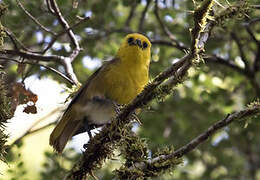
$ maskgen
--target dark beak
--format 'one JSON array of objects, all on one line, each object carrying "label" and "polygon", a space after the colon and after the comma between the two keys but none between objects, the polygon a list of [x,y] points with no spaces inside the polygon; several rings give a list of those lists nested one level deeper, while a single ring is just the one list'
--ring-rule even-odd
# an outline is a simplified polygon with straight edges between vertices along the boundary
[{"label": "dark beak", "polygon": [[141,40],[137,39],[136,40],[136,44],[141,48],[142,48],[142,44]]}]

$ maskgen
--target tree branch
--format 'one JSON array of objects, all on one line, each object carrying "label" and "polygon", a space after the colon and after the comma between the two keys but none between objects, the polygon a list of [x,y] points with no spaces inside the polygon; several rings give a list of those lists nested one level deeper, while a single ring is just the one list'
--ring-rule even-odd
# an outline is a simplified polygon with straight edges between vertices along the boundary
[{"label": "tree branch", "polygon": [[248,71],[249,69],[249,65],[245,54],[243,48],[243,46],[240,41],[236,34],[233,32],[232,31],[231,36],[234,40],[237,45],[239,50],[240,56],[245,65],[245,67]]},{"label": "tree branch", "polygon": [[79,21],[67,29],[66,29],[62,31],[52,38],[51,42],[49,42],[48,46],[42,51],[39,53],[44,54],[53,46],[53,45],[58,39],[60,37],[66,33],[70,30],[71,30],[85,22],[90,19],[90,17],[86,17],[82,19],[79,20],[81,21]]},{"label": "tree branch", "polygon": [[[180,79],[182,79],[191,65],[193,60],[197,58],[208,38],[208,32],[204,32],[207,21],[207,15],[213,4],[213,0],[209,0],[203,3],[195,12],[197,12],[196,16],[194,16],[195,25],[192,31],[192,36],[191,51],[176,63],[171,66],[163,72],[158,75],[151,83],[147,85],[144,89],[132,102],[122,109],[111,123],[104,126],[100,133],[95,136],[90,140],[86,146],[86,150],[79,164],[74,167],[66,178],[67,179],[81,179],[94,170],[99,167],[106,158],[112,156],[113,149],[116,147],[116,143],[121,139],[123,128],[131,121],[131,116],[136,109],[142,107],[159,94],[155,91],[159,85],[163,83],[167,79],[172,76],[176,77],[174,82],[179,82]],[[201,42],[200,38],[203,39]],[[182,77],[177,76],[178,74]]]},{"label": "tree branch", "polygon": [[129,28],[131,21],[134,16],[136,9],[136,8],[138,4],[136,0],[134,0],[132,3],[130,11],[128,16],[125,22],[125,26],[123,27]]},{"label": "tree branch", "polygon": [[22,61],[21,61],[14,59],[4,57],[0,57],[0,60],[6,60],[13,61],[19,64],[27,64],[40,66],[45,68],[57,74],[61,77],[69,82],[69,83],[73,85],[75,83],[72,80],[59,71],[49,66],[44,65],[39,63],[34,62]]},{"label": "tree branch", "polygon": [[135,163],[131,168],[130,166],[130,170],[136,169],[144,171],[150,166],[153,164],[160,162],[161,163],[168,160],[176,158],[180,158],[193,150],[210,138],[211,136],[219,130],[225,127],[235,121],[238,120],[251,117],[260,114],[260,105],[255,106],[250,108],[247,108],[243,110],[229,114],[223,119],[215,123],[211,126],[205,131],[185,145],[173,152],[173,153],[165,155],[161,155],[152,159],[151,159],[144,163],[145,162],[139,163]]},{"label": "tree branch", "polygon": [[33,59],[34,60],[49,62],[56,62],[60,64],[62,64],[62,61],[66,61],[65,60],[66,57],[62,56],[52,55],[47,55],[47,56],[32,52],[17,50],[12,50],[2,49],[4,50],[0,50],[0,55],[8,55],[19,56],[25,58],[29,60]]},{"label": "tree branch", "polygon": [[142,12],[140,20],[139,19],[138,31],[141,32],[143,31],[143,27],[146,14],[152,1],[150,0],[146,0],[146,5],[143,11]]},{"label": "tree branch", "polygon": [[21,0],[16,0],[16,1],[18,5],[25,13],[30,19],[44,31],[45,31],[53,35],[55,35],[57,34],[53,32],[40,23],[39,21],[26,10],[23,5],[20,1]]},{"label": "tree branch", "polygon": [[225,59],[215,55],[209,55],[211,56],[206,55],[203,59],[204,59],[206,63],[214,63],[226,66],[234,70],[242,75],[248,76],[246,75],[248,75],[246,71],[244,71],[246,70],[242,68],[233,63],[233,61],[229,59]]},{"label": "tree branch", "polygon": [[251,38],[255,43],[257,47],[257,51],[255,55],[255,58],[253,64],[253,69],[254,73],[258,71],[259,67],[258,68],[260,61],[260,42],[256,37],[253,32],[251,28],[251,25],[253,25],[258,22],[260,22],[260,18],[256,18],[254,19],[253,19],[248,22],[244,25],[247,31]]},{"label": "tree branch", "polygon": [[69,25],[63,16],[55,0],[50,0],[50,4],[55,13],[55,14],[58,19],[58,20],[64,29],[69,31],[68,32],[68,34],[72,43],[75,47],[75,48],[70,56],[71,63],[75,58],[76,58],[79,53],[81,49],[77,40],[74,33],[71,29],[69,30],[68,30],[70,27]]},{"label": "tree branch", "polygon": [[155,4],[154,11],[155,16],[160,26],[163,31],[175,45],[176,47],[184,52],[188,50],[187,49],[184,44],[185,43],[180,42],[177,40],[176,40],[175,36],[174,36],[163,22],[160,17],[159,15],[158,0],[155,0]]},{"label": "tree branch", "polygon": [[189,50],[188,46],[187,48],[183,43],[181,43],[177,45],[174,42],[160,39],[152,39],[151,42],[153,45],[161,45],[173,47],[183,52],[188,52]]}]

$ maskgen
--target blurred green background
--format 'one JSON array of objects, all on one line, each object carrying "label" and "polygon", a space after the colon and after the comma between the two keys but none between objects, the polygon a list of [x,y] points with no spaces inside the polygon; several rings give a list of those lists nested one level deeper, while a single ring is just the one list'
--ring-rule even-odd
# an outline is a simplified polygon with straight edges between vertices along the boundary
[{"label": "blurred green background", "polygon": [[[205,63],[201,63],[196,67],[190,68],[188,79],[174,89],[173,93],[162,100],[154,99],[139,117],[143,125],[137,128],[137,133],[147,140],[151,153],[159,148],[166,146],[181,147],[205,130],[216,121],[225,117],[227,113],[240,110],[259,97],[260,93],[260,41],[260,11],[259,6],[251,6],[260,4],[260,0],[252,0],[247,3],[246,17],[241,5],[241,13],[223,18],[213,30],[206,46],[205,57]],[[153,44],[152,49],[152,61],[150,67],[150,75],[151,79],[181,57],[185,55],[185,51],[175,47],[159,23],[154,13],[155,1],[143,0],[56,0],[67,22],[72,25],[79,20],[77,16],[83,17],[90,16],[89,20],[74,28],[75,33],[83,49],[73,63],[74,70],[80,82],[84,82],[105,60],[109,60],[115,55],[123,37],[130,32],[141,32],[150,38]],[[186,155],[182,164],[172,172],[167,173],[155,179],[202,179],[227,180],[234,179],[243,180],[250,179],[255,180],[260,178],[260,119],[253,119],[245,129],[245,121],[236,122],[220,131],[194,151]],[[28,180],[43,179],[62,179],[66,173],[70,169],[80,156],[81,146],[87,140],[85,136],[79,137],[70,144],[62,156],[55,155],[48,143],[49,135],[54,126],[50,127],[24,137],[21,141],[12,145],[8,151],[7,164],[1,162],[0,179]],[[22,135],[34,122],[47,115],[37,127],[41,127],[48,123],[56,120],[59,116],[60,108],[54,113],[50,113],[55,109],[64,107],[64,102],[69,93],[66,87],[71,88],[70,84],[56,74],[40,66],[26,65],[23,75],[17,71],[17,63],[0,60],[1,64],[8,77],[8,83],[21,82],[24,78],[25,86],[38,96],[37,108],[38,114],[25,114],[21,105],[17,108],[14,118],[10,119],[7,128],[7,132],[10,136],[10,144]],[[15,0],[3,0],[8,9],[1,18],[2,25],[9,29],[24,45],[34,51],[41,51],[54,38],[51,34],[41,30],[21,9]],[[190,42],[189,30],[193,24],[193,2],[189,0],[158,0],[158,11],[160,19],[181,45],[188,47]],[[22,1],[25,8],[45,26],[55,32],[59,32],[63,30],[59,24],[56,17],[49,13],[45,1]],[[58,39],[46,54],[69,55],[71,48],[68,37],[64,35]],[[116,156],[114,160],[109,161],[102,169],[94,174],[101,179],[113,179],[112,170],[120,165],[120,157]],[[213,9],[216,15],[223,14],[232,8],[238,8],[242,1],[230,0],[218,0],[220,5],[215,5]],[[5,37],[3,49],[14,49],[9,37]],[[54,62],[43,63],[64,73],[63,67]],[[247,29],[248,22],[252,35]]]}]

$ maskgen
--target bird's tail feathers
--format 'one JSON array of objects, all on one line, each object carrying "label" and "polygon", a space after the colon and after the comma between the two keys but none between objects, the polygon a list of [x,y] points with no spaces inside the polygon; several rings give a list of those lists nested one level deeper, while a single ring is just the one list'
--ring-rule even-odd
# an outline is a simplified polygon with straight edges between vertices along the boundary
[{"label": "bird's tail feathers", "polygon": [[74,118],[72,116],[64,115],[57,125],[56,126],[52,133],[51,133],[49,141],[50,145],[59,153],[61,153],[63,150],[69,139],[70,139],[80,126],[81,122],[80,120],[74,120]]}]

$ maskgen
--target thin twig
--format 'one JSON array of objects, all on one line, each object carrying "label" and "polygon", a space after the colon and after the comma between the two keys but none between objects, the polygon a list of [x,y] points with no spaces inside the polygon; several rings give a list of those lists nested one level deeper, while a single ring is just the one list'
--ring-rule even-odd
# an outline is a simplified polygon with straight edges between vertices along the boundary
[{"label": "thin twig", "polygon": [[259,39],[258,41],[252,30],[250,26],[248,25],[250,24],[246,24],[245,27],[252,40],[256,43],[259,44]]},{"label": "thin twig", "polygon": [[208,56],[204,56],[204,58],[202,59],[204,59],[206,63],[214,63],[226,66],[230,68],[243,75],[246,75],[247,77],[247,73],[246,70],[245,70],[242,68],[238,66],[234,63],[233,62],[233,61],[229,59],[225,59],[220,57],[216,55],[212,55]]},{"label": "thin twig", "polygon": [[19,44],[19,42],[12,32],[11,32],[5,28],[4,30],[7,35],[10,39],[13,44],[15,49],[18,50],[19,48],[17,44],[17,41]]},{"label": "thin twig", "polygon": [[0,50],[0,55],[12,55],[19,56],[25,58],[29,60],[34,60],[50,62],[56,62],[62,65],[63,65],[64,68],[67,75],[73,82],[73,84],[77,85],[79,82],[73,70],[73,68],[69,57],[59,56],[55,55],[51,55],[47,56],[36,53],[34,53],[26,51],[5,50]]},{"label": "thin twig", "polygon": [[[255,91],[257,97],[259,97],[260,95],[260,87],[255,75],[252,71],[244,69],[240,67],[233,63],[233,61],[229,59],[224,59],[218,56],[214,55],[210,56],[205,56],[204,59],[206,63],[216,63],[222,65],[223,65],[232,69],[244,76],[248,78],[251,84],[251,85]],[[259,50],[258,52],[260,52]]]},{"label": "thin twig", "polygon": [[173,47],[183,52],[188,52],[189,50],[189,48],[185,46],[185,45],[181,43],[177,45],[174,42],[160,39],[152,39],[151,42],[153,45],[161,45]]},{"label": "thin twig", "polygon": [[244,63],[245,65],[245,67],[248,71],[249,67],[248,61],[247,59],[243,49],[243,45],[241,44],[240,40],[237,35],[233,32],[232,31],[231,36],[234,40],[238,47],[241,59]]},{"label": "thin twig", "polygon": [[140,20],[139,19],[138,31],[140,32],[144,31],[143,30],[145,19],[145,15],[146,17],[147,12],[152,1],[153,0],[146,0],[146,5],[143,11],[142,12]]},{"label": "thin twig", "polygon": [[19,137],[11,144],[10,143],[10,147],[11,147],[19,142],[25,137],[32,134],[40,131],[47,128],[52,125],[57,123],[56,122],[56,121],[49,123],[43,126],[36,129],[34,129],[39,123],[45,120],[51,116],[52,115],[60,111],[62,108],[59,107],[54,109],[53,110],[43,117],[42,117],[37,120],[26,130],[24,134]]},{"label": "thin twig", "polygon": [[27,131],[26,132],[25,134],[24,134],[13,142],[10,146],[10,148],[14,146],[14,145],[19,143],[22,139],[29,135],[31,135],[35,133],[45,129],[51,126],[56,124],[56,122],[52,122],[50,123],[45,125],[39,128],[33,130]]},{"label": "thin twig", "polygon": [[62,61],[66,60],[64,56],[50,55],[47,56],[32,52],[16,50],[12,50],[2,49],[4,50],[0,50],[0,55],[10,55],[19,56],[25,58],[29,60],[31,59],[40,61],[51,62],[56,62],[60,64],[62,64]]},{"label": "thin twig", "polygon": [[72,80],[59,71],[49,66],[34,62],[24,61],[25,60],[21,61],[15,59],[4,57],[0,57],[0,60],[6,60],[15,62],[19,64],[27,64],[40,66],[45,68],[57,74],[62,77],[62,78],[66,80],[71,84],[73,85],[74,83]]},{"label": "thin twig", "polygon": [[138,4],[136,0],[134,0],[132,3],[130,11],[128,16],[125,22],[125,26],[123,27],[129,28],[132,18],[133,19],[136,9],[136,8]]},{"label": "thin twig", "polygon": [[[58,18],[58,20],[63,28],[66,30],[70,28],[69,24],[67,22],[63,16],[55,0],[50,0],[50,4],[55,13],[56,17]],[[79,53],[81,49],[79,44],[75,36],[74,32],[70,29],[68,32],[68,35],[72,43],[75,47],[75,48],[71,54],[70,56],[70,60],[71,62],[76,58]]]},{"label": "thin twig", "polygon": [[20,1],[21,0],[16,0],[19,6],[31,20],[36,24],[43,30],[53,35],[55,35],[57,34],[53,32],[40,23],[37,19],[28,12]]},{"label": "thin twig", "polygon": [[188,50],[185,47],[184,43],[178,41],[175,37],[163,22],[160,17],[159,15],[158,0],[155,0],[155,4],[154,11],[155,16],[160,26],[163,31],[169,38],[174,44],[175,42],[176,47],[183,51],[184,52]]},{"label": "thin twig", "polygon": [[260,9],[260,5],[251,5],[251,7],[256,9]]},{"label": "thin twig", "polygon": [[50,4],[50,0],[46,0],[46,4],[48,9],[51,14],[55,15],[55,11],[53,9]]},{"label": "thin twig", "polygon": [[15,34],[8,29],[6,28],[4,28],[4,30],[7,35],[10,39],[14,46],[15,50],[21,49],[19,47],[19,46],[24,50],[31,52],[34,52],[32,51],[25,46],[15,35]]},{"label": "thin twig", "polygon": [[57,40],[57,39],[66,33],[70,30],[71,30],[87,21],[88,19],[89,21],[90,17],[86,17],[82,19],[79,20],[81,21],[79,21],[73,25],[71,27],[60,32],[55,36],[53,37],[51,41],[45,49],[41,52],[39,53],[44,54],[53,46],[53,45]]}]

